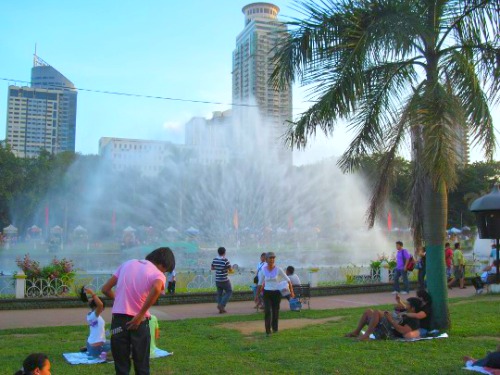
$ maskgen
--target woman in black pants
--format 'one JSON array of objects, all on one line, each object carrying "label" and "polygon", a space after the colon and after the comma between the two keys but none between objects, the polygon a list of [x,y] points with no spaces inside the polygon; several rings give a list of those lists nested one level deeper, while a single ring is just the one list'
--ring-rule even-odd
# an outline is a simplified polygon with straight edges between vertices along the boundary
[{"label": "woman in black pants", "polygon": [[275,259],[276,257],[274,252],[268,252],[266,255],[266,260],[267,264],[262,267],[258,275],[258,285],[256,301],[263,288],[264,291],[263,298],[264,302],[265,324],[266,334],[269,335],[278,331],[278,323],[281,298],[281,294],[279,282],[283,279],[288,282],[291,298],[295,297],[292,285],[289,278],[283,270],[275,265]]}]

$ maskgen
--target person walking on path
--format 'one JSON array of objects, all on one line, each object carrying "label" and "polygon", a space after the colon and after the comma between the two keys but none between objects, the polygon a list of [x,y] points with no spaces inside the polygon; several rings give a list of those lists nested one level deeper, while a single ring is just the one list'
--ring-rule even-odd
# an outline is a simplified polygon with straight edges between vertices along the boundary
[{"label": "person walking on path", "polygon": [[453,251],[450,246],[450,243],[447,242],[445,245],[445,252],[446,272],[448,280],[449,281],[450,281],[452,276],[452,265],[453,255]]},{"label": "person walking on path", "polygon": [[392,294],[396,294],[400,292],[400,287],[399,280],[402,276],[404,287],[404,291],[400,294],[408,294],[409,290],[409,285],[407,267],[408,262],[410,259],[410,255],[408,251],[403,248],[403,242],[397,240],[396,245],[397,252],[396,255],[396,266],[394,272],[394,289]]},{"label": "person walking on path", "polygon": [[135,259],[127,261],[120,266],[102,288],[102,292],[111,299],[114,299],[111,328],[114,333],[111,338],[111,348],[114,360],[116,375],[126,375],[130,373],[131,364],[130,357],[132,353],[135,375],[149,375],[150,349],[151,338],[149,324],[150,315],[149,309],[157,300],[160,294],[164,292],[166,280],[164,273],[172,271],[175,267],[175,258],[170,248],[166,247],[161,247],[148,254],[145,260],[139,260]]},{"label": "person walking on path", "polygon": [[[252,287],[253,294],[254,300],[258,300],[257,301],[254,307],[258,311],[259,309],[263,309],[263,300],[262,295],[258,295],[257,293],[258,285],[258,276],[260,271],[265,264],[266,266],[266,253],[265,252],[260,255],[260,262],[258,263],[256,272],[253,282],[254,280],[254,284]],[[257,295],[260,298],[256,299]]]},{"label": "person walking on path", "polygon": [[218,247],[218,257],[214,258],[211,265],[211,269],[215,271],[215,279],[217,290],[217,308],[221,314],[227,312],[225,308],[227,303],[232,295],[232,288],[231,283],[228,277],[228,272],[231,268],[231,265],[229,261],[226,257],[226,249],[223,247]]},{"label": "person walking on path", "polygon": [[274,252],[268,252],[266,256],[267,264],[263,266],[259,274],[257,297],[263,289],[264,293],[263,297],[264,301],[265,325],[266,334],[269,335],[278,331],[278,322],[281,298],[280,283],[281,279],[287,280],[291,297],[295,297],[291,281],[283,270],[275,265],[275,260],[276,256]]},{"label": "person walking on path", "polygon": [[415,252],[415,258],[418,259],[417,265],[418,273],[418,287],[421,291],[426,289],[425,275],[426,277],[426,251],[425,247],[422,246],[417,248]]},{"label": "person walking on path", "polygon": [[454,278],[447,284],[450,290],[455,284],[458,280],[460,289],[466,289],[465,284],[465,259],[462,252],[460,248],[460,243],[456,242],[454,246],[455,249],[453,253],[453,266]]}]

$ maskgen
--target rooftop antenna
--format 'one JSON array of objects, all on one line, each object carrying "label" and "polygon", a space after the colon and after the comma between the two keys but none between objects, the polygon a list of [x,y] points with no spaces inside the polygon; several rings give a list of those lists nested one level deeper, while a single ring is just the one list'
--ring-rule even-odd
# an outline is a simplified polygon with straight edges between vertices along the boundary
[{"label": "rooftop antenna", "polygon": [[33,66],[36,66],[37,54],[37,43],[35,43],[35,48],[33,58]]}]

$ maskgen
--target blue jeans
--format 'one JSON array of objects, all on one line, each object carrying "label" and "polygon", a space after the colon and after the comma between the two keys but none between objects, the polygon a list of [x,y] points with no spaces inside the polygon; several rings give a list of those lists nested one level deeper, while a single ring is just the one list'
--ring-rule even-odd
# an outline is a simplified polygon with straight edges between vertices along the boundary
[{"label": "blue jeans", "polygon": [[399,278],[402,276],[404,287],[404,291],[409,292],[408,272],[404,270],[399,269],[395,269],[394,272],[394,290],[398,292],[400,292]]},{"label": "blue jeans", "polygon": [[99,357],[102,352],[109,352],[111,349],[110,342],[106,341],[103,345],[94,346],[90,345],[87,341],[87,352],[89,356],[94,357]]},{"label": "blue jeans", "polygon": [[221,282],[216,282],[217,292],[217,304],[220,306],[225,307],[230,298],[232,294],[232,288],[231,283],[228,279],[227,281]]}]

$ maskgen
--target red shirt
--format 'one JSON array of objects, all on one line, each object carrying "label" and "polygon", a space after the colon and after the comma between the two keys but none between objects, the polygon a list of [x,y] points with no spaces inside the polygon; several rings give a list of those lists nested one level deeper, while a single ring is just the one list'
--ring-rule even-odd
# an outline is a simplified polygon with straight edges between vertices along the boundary
[{"label": "red shirt", "polygon": [[448,268],[451,267],[453,256],[453,250],[449,247],[445,249],[445,259],[446,265]]}]

